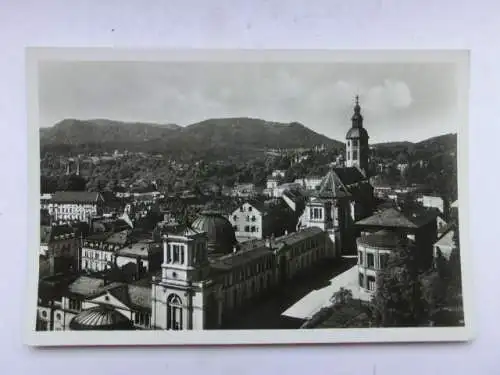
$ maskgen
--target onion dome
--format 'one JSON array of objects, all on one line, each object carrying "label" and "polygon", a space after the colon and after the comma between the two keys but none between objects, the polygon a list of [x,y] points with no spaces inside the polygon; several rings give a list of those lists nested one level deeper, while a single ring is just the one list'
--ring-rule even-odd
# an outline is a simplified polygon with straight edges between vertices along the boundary
[{"label": "onion dome", "polygon": [[368,138],[368,133],[366,129],[364,128],[355,128],[353,127],[348,131],[346,135],[346,139],[351,139]]},{"label": "onion dome", "polygon": [[354,109],[354,113],[351,119],[352,123],[352,127],[351,128],[346,135],[346,139],[368,139],[368,132],[363,127],[363,118],[361,114],[361,108],[359,104],[359,98],[360,97],[356,96],[356,103]]},{"label": "onion dome", "polygon": [[97,307],[91,308],[83,311],[74,317],[71,321],[69,325],[70,330],[76,331],[91,330],[134,330],[133,324],[127,317],[110,307],[102,305]]},{"label": "onion dome", "polygon": [[233,252],[234,247],[237,243],[234,230],[229,220],[216,211],[204,211],[192,224],[191,226],[195,231],[207,233],[207,249],[209,253],[222,254],[228,254]]}]

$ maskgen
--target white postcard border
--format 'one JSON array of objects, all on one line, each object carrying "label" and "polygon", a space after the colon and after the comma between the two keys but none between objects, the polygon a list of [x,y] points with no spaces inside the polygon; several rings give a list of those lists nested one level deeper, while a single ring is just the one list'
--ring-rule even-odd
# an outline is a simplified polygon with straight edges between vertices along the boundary
[{"label": "white postcard border", "polygon": [[[472,323],[473,318],[472,283],[472,259],[469,226],[469,188],[468,117],[469,95],[469,52],[460,50],[441,51],[435,50],[367,50],[359,51],[297,50],[170,50],[91,48],[37,48],[27,48],[26,61],[28,124],[28,210],[27,214],[28,230],[28,261],[25,312],[24,343],[31,346],[90,346],[205,345],[255,345],[290,344],[433,342],[447,342],[468,341],[474,338]],[[295,330],[232,330],[174,331],[132,331],[86,332],[64,331],[40,332],[35,331],[38,285],[38,262],[40,199],[40,166],[38,83],[37,65],[41,60],[70,61],[143,61],[264,62],[282,63],[286,62],[375,63],[457,63],[457,89],[459,94],[458,133],[458,192],[460,223],[461,256],[465,326],[448,328],[434,327],[410,328],[319,329]]]}]

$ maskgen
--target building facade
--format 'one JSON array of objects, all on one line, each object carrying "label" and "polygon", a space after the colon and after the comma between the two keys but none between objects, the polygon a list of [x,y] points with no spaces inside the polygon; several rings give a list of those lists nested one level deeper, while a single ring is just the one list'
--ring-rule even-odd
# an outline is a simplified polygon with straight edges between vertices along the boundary
[{"label": "building facade", "polygon": [[328,235],[319,228],[311,228],[274,239],[247,241],[232,253],[209,261],[206,235],[186,227],[183,232],[166,236],[164,243],[164,261],[161,275],[153,280],[152,293],[152,321],[153,329],[164,330],[195,330],[220,328],[224,322],[251,302],[274,289],[285,288],[293,278],[322,260],[335,257],[335,249]]},{"label": "building facade", "polygon": [[44,276],[54,275],[57,273],[64,273],[73,272],[78,269],[78,260],[81,242],[76,233],[75,229],[68,226],[60,225],[56,226],[40,226],[40,247],[39,251],[40,263],[40,273]]},{"label": "building facade", "polygon": [[[151,329],[151,287],[147,285],[109,282],[103,277],[80,276],[70,280],[61,280],[57,283],[47,280],[41,281],[41,287],[44,291],[39,290],[39,297],[37,313],[38,330],[59,331],[71,330],[72,323],[76,320],[81,325],[88,324],[86,330],[98,330],[98,320],[84,322],[82,318],[90,311],[98,307],[103,307],[119,314],[136,329]],[[108,330],[118,329],[112,325]]]},{"label": "building facade", "polygon": [[104,199],[100,193],[73,191],[62,191],[54,193],[47,208],[50,216],[57,222],[88,222],[91,217],[102,215],[104,207]]},{"label": "building facade", "polygon": [[264,205],[259,202],[246,202],[240,206],[240,207],[233,211],[229,218],[230,223],[233,227],[235,234],[237,238],[252,238],[261,239],[267,236],[269,236],[272,229],[272,217],[268,214],[268,210]]}]

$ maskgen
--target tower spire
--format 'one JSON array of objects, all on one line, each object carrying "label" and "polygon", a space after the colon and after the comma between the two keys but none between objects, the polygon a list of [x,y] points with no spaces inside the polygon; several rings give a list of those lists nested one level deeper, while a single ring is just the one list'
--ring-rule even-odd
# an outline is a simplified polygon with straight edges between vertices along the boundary
[{"label": "tower spire", "polygon": [[363,125],[363,118],[361,114],[361,108],[359,102],[359,95],[355,95],[355,100],[354,113],[351,119],[353,128],[361,128]]}]

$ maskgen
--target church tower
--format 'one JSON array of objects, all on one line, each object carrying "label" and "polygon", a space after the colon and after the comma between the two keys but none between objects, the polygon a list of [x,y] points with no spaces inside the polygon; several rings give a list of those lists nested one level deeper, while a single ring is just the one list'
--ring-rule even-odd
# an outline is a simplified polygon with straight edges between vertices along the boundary
[{"label": "church tower", "polygon": [[210,264],[208,258],[206,233],[194,231],[191,227],[186,227],[179,232],[165,236],[163,240],[163,260],[161,277],[153,279],[152,292],[152,323],[153,329],[162,330],[197,330],[217,327],[221,323],[220,289],[217,284],[210,280]]},{"label": "church tower", "polygon": [[359,104],[359,98],[357,95],[355,99],[354,113],[351,119],[352,123],[351,129],[347,132],[346,139],[346,167],[357,167],[362,170],[365,175],[368,175],[369,161],[369,143],[368,145],[369,138],[368,133],[363,126],[363,118],[361,114],[361,108]]}]

